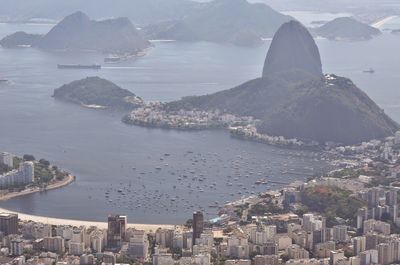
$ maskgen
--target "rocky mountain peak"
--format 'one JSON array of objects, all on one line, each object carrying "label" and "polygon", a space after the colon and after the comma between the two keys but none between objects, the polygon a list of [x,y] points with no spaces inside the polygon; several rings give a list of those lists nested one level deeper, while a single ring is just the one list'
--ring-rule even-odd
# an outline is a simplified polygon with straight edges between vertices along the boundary
[{"label": "rocky mountain peak", "polygon": [[309,32],[300,22],[292,20],[282,25],[275,34],[265,61],[263,73],[263,77],[265,77],[283,74],[286,76],[291,75],[290,77],[301,78],[305,77],[320,78],[323,76],[320,54],[317,46],[313,38]]}]

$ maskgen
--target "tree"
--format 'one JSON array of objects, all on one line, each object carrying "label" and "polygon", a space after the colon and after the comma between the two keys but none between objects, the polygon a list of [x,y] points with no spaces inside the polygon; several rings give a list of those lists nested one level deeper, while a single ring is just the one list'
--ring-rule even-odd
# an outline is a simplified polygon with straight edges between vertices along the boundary
[{"label": "tree", "polygon": [[35,161],[35,157],[32,155],[26,154],[23,156],[23,160],[26,161]]},{"label": "tree", "polygon": [[185,225],[187,228],[191,228],[193,224],[193,219],[188,219],[185,224]]},{"label": "tree", "polygon": [[44,159],[40,159],[39,162],[41,164],[46,167],[49,167],[50,166],[50,162],[49,161]]}]

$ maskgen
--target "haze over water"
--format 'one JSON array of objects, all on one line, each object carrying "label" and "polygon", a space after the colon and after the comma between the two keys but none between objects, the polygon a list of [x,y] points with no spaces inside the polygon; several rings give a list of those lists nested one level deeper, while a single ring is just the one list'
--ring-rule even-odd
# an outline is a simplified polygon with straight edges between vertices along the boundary
[{"label": "haze over water", "polygon": [[[216,210],[207,206],[239,198],[247,191],[257,192],[278,187],[253,184],[256,180],[268,176],[268,180],[287,181],[306,178],[306,175],[292,175],[290,169],[310,174],[312,166],[316,172],[325,164],[316,160],[313,153],[279,149],[261,144],[233,139],[225,131],[181,132],[127,126],[120,122],[121,114],[85,109],[75,105],[55,101],[51,96],[54,89],[66,83],[89,76],[98,75],[128,89],[147,100],[170,101],[184,96],[205,94],[229,88],[261,75],[267,47],[243,48],[206,43],[157,43],[149,55],[136,61],[106,66],[101,71],[83,70],[62,71],[55,68],[58,63],[101,63],[104,56],[95,53],[77,54],[49,53],[33,49],[11,50],[0,49],[0,78],[11,79],[11,85],[0,84],[0,149],[18,154],[30,153],[39,158],[43,157],[77,175],[77,181],[68,187],[40,194],[35,194],[1,203],[1,207],[33,214],[55,217],[90,220],[105,220],[107,214],[114,213],[127,214],[130,222],[147,223],[183,223],[199,205],[211,213]],[[318,40],[325,72],[349,77],[396,120],[400,122],[400,91],[397,86],[400,82],[400,53],[392,54],[400,44],[400,37],[385,33],[372,41],[352,43]],[[0,38],[22,28],[29,32],[47,32],[49,25],[16,25],[0,24]],[[361,71],[372,67],[377,71],[374,75],[365,74]],[[201,175],[206,179],[199,182]],[[109,198],[104,197],[109,191]]]}]

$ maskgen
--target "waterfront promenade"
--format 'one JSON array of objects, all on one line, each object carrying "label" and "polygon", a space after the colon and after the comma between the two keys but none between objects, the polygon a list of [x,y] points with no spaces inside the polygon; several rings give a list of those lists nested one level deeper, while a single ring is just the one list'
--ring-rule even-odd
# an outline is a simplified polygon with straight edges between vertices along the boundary
[{"label": "waterfront promenade", "polygon": [[[12,192],[8,193],[0,194],[0,201],[4,201],[9,200],[13,198],[23,196],[42,191],[42,189],[38,187],[34,187],[34,188],[25,189],[25,190],[18,192]],[[70,184],[74,181],[75,181],[75,176],[69,174],[67,177],[60,181],[58,181],[47,186],[45,190],[51,190],[61,188]]]}]

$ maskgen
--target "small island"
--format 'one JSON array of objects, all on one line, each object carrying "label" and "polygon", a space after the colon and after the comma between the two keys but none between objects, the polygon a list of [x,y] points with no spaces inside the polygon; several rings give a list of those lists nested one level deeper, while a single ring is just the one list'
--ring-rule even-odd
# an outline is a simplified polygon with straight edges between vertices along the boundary
[{"label": "small island", "polygon": [[31,47],[35,46],[42,37],[42,35],[34,34],[29,34],[25,32],[21,31],[20,31],[18,32],[17,32],[7,36],[1,40],[0,39],[0,44],[2,47],[9,48],[22,48]]},{"label": "small island", "polygon": [[381,31],[378,29],[358,21],[353,18],[349,17],[340,17],[342,18],[337,18],[327,23],[316,29],[315,28],[315,33],[320,36],[331,40],[342,41],[360,41],[372,39],[374,37],[381,34]]},{"label": "small island", "polygon": [[8,200],[17,197],[48,190],[60,188],[68,185],[75,180],[75,176],[65,171],[60,169],[56,165],[51,165],[49,161],[45,159],[36,160],[34,156],[26,154],[22,157],[15,156],[7,152],[2,152],[0,155],[0,201]]},{"label": "small island", "polygon": [[54,90],[54,98],[65,101],[77,104],[87,108],[120,110],[131,110],[143,106],[144,103],[142,99],[128,90],[124,89],[109,81],[98,77],[89,77],[84,79],[75,81],[68,84],[64,85],[59,88]]}]

